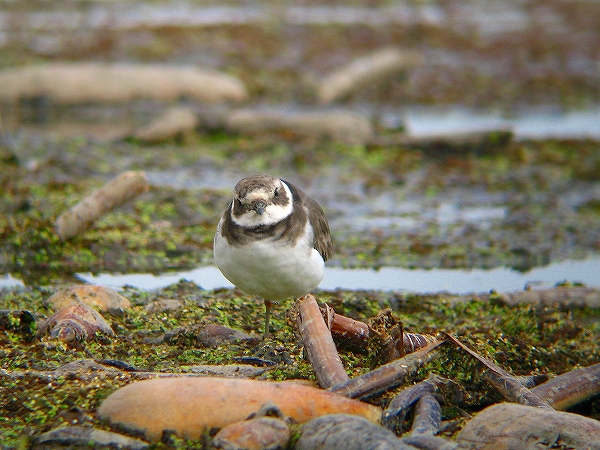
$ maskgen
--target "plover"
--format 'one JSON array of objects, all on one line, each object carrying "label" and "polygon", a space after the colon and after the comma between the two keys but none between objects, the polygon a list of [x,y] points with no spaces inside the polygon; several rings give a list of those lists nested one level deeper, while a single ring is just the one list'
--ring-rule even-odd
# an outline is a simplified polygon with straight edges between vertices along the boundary
[{"label": "plover", "polygon": [[271,305],[275,301],[304,296],[318,286],[324,275],[324,263],[332,254],[333,248],[328,224],[321,206],[304,192],[289,182],[267,175],[255,175],[243,179],[235,186],[233,199],[224,213],[218,225],[214,240],[214,256],[217,265],[225,277],[240,289],[249,294],[261,296],[266,303],[265,336],[269,334]]}]

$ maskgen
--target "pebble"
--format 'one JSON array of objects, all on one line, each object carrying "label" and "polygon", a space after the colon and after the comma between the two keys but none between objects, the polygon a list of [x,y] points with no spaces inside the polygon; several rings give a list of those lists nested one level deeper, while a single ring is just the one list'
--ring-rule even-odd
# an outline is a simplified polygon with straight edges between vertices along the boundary
[{"label": "pebble", "polygon": [[226,365],[197,365],[191,366],[187,369],[192,373],[203,374],[209,376],[232,378],[254,378],[262,375],[269,370],[269,368],[261,367],[245,364],[230,364]]},{"label": "pebble", "polygon": [[252,343],[258,343],[259,338],[240,331],[222,325],[214,324],[209,324],[198,330],[197,339],[198,343],[210,348],[215,348],[224,344],[245,342]]},{"label": "pebble", "polygon": [[173,299],[162,299],[150,303],[145,306],[146,312],[151,313],[159,313],[167,311],[172,311],[184,308],[185,302],[181,300]]},{"label": "pebble", "polygon": [[100,363],[93,359],[90,358],[86,359],[79,359],[62,365],[55,370],[56,373],[63,374],[67,379],[76,376],[80,376],[84,374],[88,374],[101,375],[106,374],[110,376],[117,376],[123,373],[120,369]]},{"label": "pebble", "polygon": [[287,448],[290,438],[290,429],[287,423],[283,419],[272,417],[259,417],[231,424],[224,427],[216,434],[211,445],[216,449],[229,450],[275,450]]},{"label": "pebble", "polygon": [[53,294],[44,301],[44,304],[51,307],[56,311],[74,302],[81,302],[87,305],[92,306],[102,311],[115,315],[120,315],[126,310],[131,308],[131,301],[116,291],[107,287],[95,285],[82,284],[72,286],[61,290]]},{"label": "pebble", "polygon": [[62,308],[51,316],[39,326],[38,337],[42,337],[46,335],[53,339],[57,339],[69,344],[80,343],[85,341],[94,339],[99,335],[103,335],[114,336],[115,334],[110,326],[98,311],[82,302],[72,303]]},{"label": "pebble", "polygon": [[35,439],[32,450],[41,450],[63,448],[83,448],[87,449],[92,448],[117,448],[131,450],[144,450],[149,448],[149,444],[142,440],[107,431],[84,426],[69,426],[50,431],[42,434]]},{"label": "pebble", "polygon": [[459,434],[456,440],[464,449],[475,450],[489,450],[501,448],[505,449],[536,450],[542,448],[548,448],[600,450],[600,422],[589,418],[567,412],[553,411],[512,403],[502,403],[488,407],[469,420]]}]

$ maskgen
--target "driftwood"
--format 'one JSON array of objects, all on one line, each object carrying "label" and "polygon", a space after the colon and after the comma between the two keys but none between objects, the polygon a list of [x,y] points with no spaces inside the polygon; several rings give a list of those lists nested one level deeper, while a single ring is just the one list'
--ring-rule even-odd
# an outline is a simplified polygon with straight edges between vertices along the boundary
[{"label": "driftwood", "polygon": [[[331,331],[334,341],[339,347],[362,353],[369,354],[369,345],[371,338],[376,337],[380,341],[377,351],[381,354],[383,362],[388,362],[424,347],[438,340],[436,336],[405,332],[400,322],[385,335],[379,331],[373,329],[366,323],[337,314],[328,306],[320,309]],[[387,315],[391,315],[391,310],[386,310],[381,313]]]},{"label": "driftwood", "polygon": [[415,411],[415,415],[411,429],[410,434],[415,435],[419,434],[434,435],[438,433],[440,428],[442,415],[441,407],[435,396],[428,394],[419,399],[416,405]]},{"label": "driftwood", "polygon": [[302,298],[299,303],[298,326],[310,362],[315,371],[320,387],[327,388],[346,382],[349,378],[341,361],[329,330],[322,317],[321,312],[315,298],[309,294]]},{"label": "driftwood", "polygon": [[22,98],[44,96],[58,103],[69,104],[93,102],[106,103],[126,103],[141,98],[172,101],[184,96],[201,102],[244,101],[248,95],[244,84],[235,77],[211,70],[206,70],[191,66],[187,67],[153,64],[111,64],[91,62],[79,63],[52,63],[5,69],[0,71],[0,100],[7,102],[15,102]]},{"label": "driftwood", "polygon": [[56,220],[55,227],[55,231],[63,241],[68,239],[80,233],[89,227],[92,223],[117,206],[138,195],[148,190],[149,186],[146,176],[144,172],[125,172],[107,183],[100,189],[80,202],[76,205],[64,213]]},{"label": "driftwood", "polygon": [[405,378],[416,371],[425,364],[437,356],[437,354],[434,350],[446,341],[437,341],[404,357],[389,363],[355,378],[351,379],[344,383],[329,388],[330,391],[352,398],[364,398],[372,396],[401,385],[405,380]]},{"label": "driftwood", "polygon": [[325,77],[318,88],[318,101],[322,104],[327,104],[340,99],[367,85],[379,82],[385,78],[423,63],[423,58],[418,52],[389,47],[379,50],[363,57],[355,59],[349,64],[332,73]]},{"label": "driftwood", "polygon": [[325,308],[321,308],[321,312],[329,328],[334,341],[343,348],[363,353],[368,352],[368,341],[370,334],[369,326],[366,323],[338,314],[331,308],[327,306]]},{"label": "driftwood", "polygon": [[462,393],[459,386],[451,380],[438,376],[434,374],[430,374],[429,378],[413,385],[402,390],[392,399],[387,408],[382,415],[382,424],[399,435],[405,431],[404,423],[408,413],[413,406],[422,398],[426,396],[440,395],[447,399],[448,403],[454,403],[462,399]]},{"label": "driftwood", "polygon": [[554,409],[563,410],[582,401],[586,400],[600,393],[600,363],[594,365],[574,370],[556,377],[547,382],[533,388],[530,390],[537,396],[546,400]]},{"label": "driftwood", "polygon": [[[514,292],[498,294],[492,294],[497,298],[499,297],[502,301],[508,305],[528,304],[544,306],[560,305],[567,307],[581,307],[600,308],[600,289],[591,287],[581,286],[559,286],[549,289],[539,289],[523,290]],[[487,300],[491,295],[481,295],[481,300]]]},{"label": "driftwood", "polygon": [[245,135],[277,134],[286,139],[329,139],[350,144],[363,144],[373,137],[373,127],[368,119],[356,113],[340,111],[288,112],[279,110],[269,111],[261,110],[241,109],[232,112],[227,118],[226,127],[228,131]]},{"label": "driftwood", "polygon": [[457,339],[451,335],[446,333],[446,338],[468,353],[484,365],[487,368],[486,377],[495,388],[509,401],[518,403],[523,405],[539,407],[544,409],[553,410],[549,403],[535,394],[521,383],[518,379],[507,372],[486,358],[478,354]]},{"label": "driftwood", "polygon": [[133,137],[145,143],[154,143],[166,140],[190,135],[195,129],[199,122],[194,110],[187,107],[175,107],[167,110],[147,124],[137,129],[133,133]]}]

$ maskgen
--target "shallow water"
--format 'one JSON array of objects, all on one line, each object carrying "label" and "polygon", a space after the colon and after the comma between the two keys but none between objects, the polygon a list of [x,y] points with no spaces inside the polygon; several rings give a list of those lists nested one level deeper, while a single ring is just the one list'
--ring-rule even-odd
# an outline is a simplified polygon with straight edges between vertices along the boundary
[{"label": "shallow water", "polygon": [[[492,112],[480,112],[460,107],[441,109],[428,108],[410,110],[404,114],[402,118],[408,134],[415,137],[425,137],[494,130],[511,130],[516,140],[575,139],[600,139],[600,106],[582,110],[570,111],[549,107],[522,111],[512,117]],[[393,114],[387,119],[392,120]]]},{"label": "shallow water", "polygon": [[[498,292],[508,292],[521,290],[528,286],[536,288],[551,287],[564,281],[579,282],[591,287],[600,287],[600,258],[592,258],[584,260],[569,260],[555,263],[526,272],[520,272],[506,268],[464,270],[450,269],[433,269],[429,270],[417,269],[383,268],[379,270],[365,269],[346,269],[331,267],[326,269],[326,275],[319,288],[325,290],[343,289],[354,290],[388,290],[424,293],[431,293],[444,291],[456,294],[479,293],[494,290]],[[190,271],[167,273],[159,275],[147,274],[77,274],[78,278],[85,282],[116,288],[121,288],[126,285],[146,290],[158,289],[176,283],[182,279],[193,282],[207,290],[232,287],[216,267],[199,267]],[[20,284],[19,280],[8,277],[0,280],[0,286],[14,286]]]}]

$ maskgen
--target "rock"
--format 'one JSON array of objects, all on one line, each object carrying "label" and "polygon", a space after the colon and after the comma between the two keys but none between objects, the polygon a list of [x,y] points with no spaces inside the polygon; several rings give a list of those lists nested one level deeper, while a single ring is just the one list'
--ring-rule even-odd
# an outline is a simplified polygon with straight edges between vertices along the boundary
[{"label": "rock", "polygon": [[183,437],[194,439],[199,438],[205,430],[218,429],[232,423],[244,420],[266,403],[272,403],[280,409],[284,415],[298,422],[304,422],[321,415],[335,413],[348,413],[363,416],[373,421],[379,421],[382,412],[378,407],[318,389],[290,382],[275,382],[241,379],[206,377],[192,378],[178,377],[146,380],[132,383],[114,392],[101,404],[97,412],[99,418],[108,420],[115,425],[137,433],[143,433],[146,438],[153,441],[160,439],[164,430],[171,430]]},{"label": "rock", "polygon": [[566,286],[564,287],[556,287],[551,289],[527,290],[501,294],[502,301],[511,306],[524,303],[538,305],[551,306],[556,304],[571,307],[579,307],[600,308],[600,290],[582,286]]},{"label": "rock", "polygon": [[68,378],[76,378],[86,374],[101,375],[106,375],[115,377],[123,373],[120,369],[100,363],[92,359],[79,359],[65,364],[57,368],[55,372]]},{"label": "rock", "polygon": [[197,339],[198,343],[211,348],[215,348],[221,345],[229,343],[237,343],[242,342],[257,343],[259,338],[250,335],[241,331],[217,324],[209,324],[198,330]]},{"label": "rock", "polygon": [[362,450],[366,449],[375,450],[407,450],[415,448],[400,441],[393,432],[358,416],[343,414],[331,414],[311,420],[302,427],[301,434],[294,447],[295,450]]},{"label": "rock", "polygon": [[278,133],[291,137],[328,138],[337,141],[353,144],[362,144],[368,141],[373,134],[373,128],[368,120],[357,114],[343,111],[291,112],[247,110],[236,110],[227,118],[227,130],[237,133],[254,135],[264,133]]},{"label": "rock", "polygon": [[5,69],[0,71],[0,101],[15,102],[22,98],[48,97],[54,102],[72,104],[91,102],[108,103],[126,103],[140,98],[172,101],[184,96],[198,101],[211,103],[228,100],[241,101],[247,98],[246,88],[238,79],[219,72],[192,67],[144,64],[109,64],[92,62],[70,63],[59,62],[47,64]]},{"label": "rock", "polygon": [[356,59],[346,66],[327,76],[321,83],[317,90],[318,100],[321,104],[327,104],[346,96],[369,84],[377,83],[381,80],[422,63],[423,59],[419,53],[395,48],[384,48],[366,56]]},{"label": "rock", "polygon": [[479,413],[467,423],[457,437],[457,442],[465,449],[505,449],[536,450],[542,448],[564,448],[600,450],[600,422],[589,418],[570,413],[544,410],[533,407],[510,403],[503,403],[491,406]]},{"label": "rock", "polygon": [[44,301],[44,304],[53,308],[54,310],[58,310],[75,302],[81,302],[85,304],[114,315],[120,315],[127,309],[131,308],[131,303],[128,299],[112,289],[102,286],[82,284],[80,285],[75,285],[57,292],[53,294]]},{"label": "rock", "polygon": [[212,444],[214,448],[226,450],[275,450],[287,448],[290,438],[290,429],[288,425],[284,420],[273,417],[259,417],[231,424],[224,427],[215,435]]},{"label": "rock", "polygon": [[195,129],[199,122],[195,113],[191,108],[181,107],[176,107],[168,110],[153,120],[148,124],[139,128],[133,132],[133,137],[143,142],[150,143],[159,142],[184,136],[191,134]]},{"label": "rock", "polygon": [[42,434],[35,439],[33,447],[34,450],[39,450],[63,448],[83,448],[87,449],[92,448],[96,449],[101,448],[116,448],[132,450],[143,450],[149,447],[148,443],[138,439],[107,431],[95,429],[91,427],[79,426],[69,426],[62,428],[56,429]]},{"label": "rock", "polygon": [[412,434],[407,436],[403,436],[400,440],[404,443],[420,449],[427,450],[433,449],[434,450],[456,450],[460,448],[459,444],[453,441],[435,436],[423,434]]},{"label": "rock", "polygon": [[39,338],[48,335],[54,339],[58,339],[68,344],[78,344],[86,341],[95,339],[98,335],[103,335],[114,336],[114,332],[110,326],[98,312],[89,306],[81,302],[76,302],[68,305],[62,308],[40,325],[38,332]]},{"label": "rock", "polygon": [[185,306],[185,302],[181,300],[175,299],[162,299],[150,303],[145,306],[146,312],[151,313],[159,313],[167,311],[171,311],[181,309]]},{"label": "rock", "polygon": [[268,368],[254,366],[246,364],[230,364],[226,365],[197,365],[191,366],[187,369],[193,373],[202,374],[212,376],[231,378],[254,378],[263,374],[269,370]]}]

